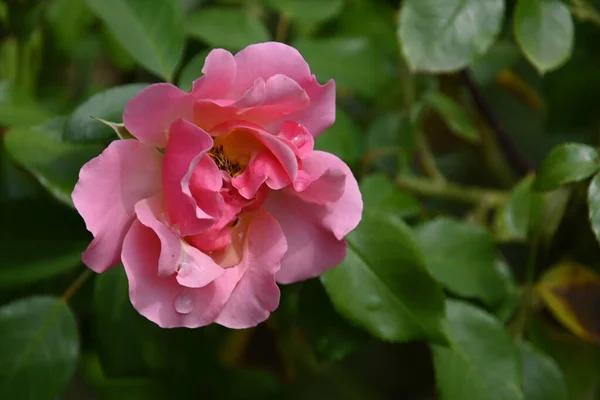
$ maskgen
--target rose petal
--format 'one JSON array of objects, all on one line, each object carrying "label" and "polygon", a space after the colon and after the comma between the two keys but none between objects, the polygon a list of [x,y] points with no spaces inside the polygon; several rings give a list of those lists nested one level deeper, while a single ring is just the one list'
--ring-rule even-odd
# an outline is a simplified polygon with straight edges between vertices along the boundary
[{"label": "rose petal", "polygon": [[198,98],[209,99],[221,99],[226,98],[236,78],[237,70],[235,59],[231,53],[223,49],[214,49],[208,55],[205,60],[203,69],[202,70],[203,76],[194,81],[192,91],[193,95]]},{"label": "rose petal", "polygon": [[159,239],[161,248],[158,263],[158,276],[167,277],[177,272],[177,280],[182,286],[197,288],[205,286],[223,274],[224,270],[207,255],[192,247],[173,233],[165,223],[160,221],[163,210],[163,203],[162,196],[158,195],[138,202],[135,207],[137,217],[142,224],[152,229]]},{"label": "rose petal", "polygon": [[[313,156],[322,168],[326,167],[331,170],[340,170],[346,175],[343,194],[337,201],[323,204],[316,201],[308,201],[308,192],[300,195],[290,188],[280,191],[270,192],[264,206],[277,220],[284,232],[288,245],[288,249],[281,263],[281,268],[277,274],[277,281],[281,283],[289,283],[314,277],[335,266],[341,262],[345,256],[345,250],[346,244],[343,238],[346,234],[356,227],[361,218],[362,212],[362,200],[357,183],[350,170],[339,158],[327,153],[316,151]],[[316,198],[322,195],[315,193]]]},{"label": "rose petal", "polygon": [[316,151],[303,160],[303,169],[299,174],[293,186],[299,197],[308,202],[312,202],[321,204],[328,203],[337,202],[345,192],[345,184],[347,172],[335,163],[332,166],[330,158],[323,156],[323,152]]},{"label": "rose petal", "polygon": [[79,179],[74,189],[72,196],[75,207],[85,220],[87,229],[94,235],[94,239],[82,256],[83,262],[90,268],[99,273],[119,263],[123,239],[134,218],[134,206],[139,200],[153,195],[161,189],[160,172],[162,161],[162,155],[152,147],[136,140],[119,140],[111,143],[101,154],[84,165],[79,174]]},{"label": "rose petal", "polygon": [[251,45],[247,47],[235,55],[235,61],[237,65],[237,76],[230,95],[240,97],[252,86],[257,78],[261,78],[266,81],[271,77],[278,74],[284,75],[290,78],[302,86],[304,82],[307,82],[311,76],[309,66],[299,52],[294,48],[285,44],[276,42],[267,42]]},{"label": "rose petal", "polygon": [[[206,154],[213,144],[212,138],[200,128],[180,118],[171,125],[167,146],[165,150],[162,176],[167,214],[169,223],[174,226],[181,236],[189,236],[200,232],[212,226],[219,217],[219,212],[222,199],[218,192],[220,190],[222,181],[220,172],[214,164]],[[193,181],[194,196],[192,194],[190,185]]]},{"label": "rose petal", "polygon": [[129,102],[124,110],[123,119],[125,127],[137,138],[141,141],[156,147],[165,147],[167,142],[167,133],[170,126],[176,119],[181,118],[191,119],[193,112],[193,98],[187,93],[168,83],[160,83],[151,85],[144,89]]},{"label": "rose petal", "polygon": [[313,74],[311,81],[303,86],[303,87],[310,99],[310,105],[302,110],[288,116],[288,120],[296,121],[305,126],[309,130],[315,139],[328,128],[332,126],[335,121],[336,113],[336,92],[334,80],[330,80],[324,85],[320,85]]},{"label": "rose petal", "polygon": [[201,288],[188,288],[179,284],[174,276],[166,277],[159,277],[157,264],[160,256],[161,243],[154,231],[135,220],[125,238],[123,246],[122,258],[129,283],[129,293],[132,304],[139,313],[164,328],[183,327],[193,328],[207,325],[213,322],[222,309],[239,279],[238,271],[234,268],[227,270],[216,280]]},{"label": "rose petal", "polygon": [[280,292],[275,280],[275,275],[279,269],[281,260],[287,249],[286,241],[282,231],[275,219],[265,211],[259,209],[252,213],[246,244],[241,264],[236,267],[243,275],[231,295],[215,322],[230,328],[247,328],[255,326],[267,319],[271,312],[278,307]]},{"label": "rose petal", "polygon": [[286,76],[278,74],[267,79],[258,78],[250,89],[237,101],[233,103],[227,103],[202,100],[197,101],[194,106],[194,121],[200,126],[210,131],[215,127],[229,121],[242,119],[248,122],[256,124],[266,128],[270,125],[276,124],[291,115],[309,106],[310,100],[306,92],[298,83]]}]

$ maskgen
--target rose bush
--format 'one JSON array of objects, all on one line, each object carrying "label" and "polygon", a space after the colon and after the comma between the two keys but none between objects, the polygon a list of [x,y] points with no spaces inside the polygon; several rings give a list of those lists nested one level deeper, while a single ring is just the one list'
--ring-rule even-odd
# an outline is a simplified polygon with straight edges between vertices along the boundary
[{"label": "rose bush", "polygon": [[247,328],[264,321],[279,304],[278,283],[290,283],[317,276],[344,260],[346,245],[344,237],[361,220],[362,200],[356,181],[347,165],[334,155],[313,150],[314,139],[335,121],[335,86],[333,81],[320,85],[299,52],[282,43],[263,43],[250,46],[234,55],[218,48],[207,56],[202,73],[189,94],[168,83],[154,84],[143,90],[128,103],[123,116],[124,125],[135,139],[113,141],[102,154],[82,167],[72,198],[94,239],[83,255],[83,262],[98,274],[122,262],[128,278],[131,302],[141,314],[163,327],[200,327],[214,322],[232,328]]}]

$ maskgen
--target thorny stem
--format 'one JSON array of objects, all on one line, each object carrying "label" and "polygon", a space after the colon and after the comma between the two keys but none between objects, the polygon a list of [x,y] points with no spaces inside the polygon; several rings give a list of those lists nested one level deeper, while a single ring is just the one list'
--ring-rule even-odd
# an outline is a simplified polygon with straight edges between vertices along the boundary
[{"label": "thorny stem", "polygon": [[480,204],[485,203],[491,207],[503,204],[508,200],[508,193],[501,191],[476,187],[464,186],[447,182],[438,182],[423,178],[403,175],[397,177],[396,182],[399,187],[420,195],[451,199],[468,203]]},{"label": "thorny stem", "polygon": [[92,270],[86,268],[86,270],[81,273],[72,283],[65,291],[62,296],[63,301],[68,302],[73,295],[77,292],[89,277],[93,274]]}]

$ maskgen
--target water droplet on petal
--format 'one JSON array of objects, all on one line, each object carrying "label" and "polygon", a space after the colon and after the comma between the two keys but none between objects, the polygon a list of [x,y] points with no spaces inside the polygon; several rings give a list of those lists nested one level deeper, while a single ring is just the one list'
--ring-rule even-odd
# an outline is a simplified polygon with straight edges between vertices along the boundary
[{"label": "water droplet on petal", "polygon": [[177,312],[181,314],[188,314],[192,312],[194,308],[195,304],[195,300],[191,293],[182,293],[175,298],[174,307]]}]

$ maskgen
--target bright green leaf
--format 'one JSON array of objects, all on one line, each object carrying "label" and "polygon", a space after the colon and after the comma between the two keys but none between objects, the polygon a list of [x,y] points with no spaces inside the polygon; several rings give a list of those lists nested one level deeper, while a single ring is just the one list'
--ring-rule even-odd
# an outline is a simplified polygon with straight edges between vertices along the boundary
[{"label": "bright green leaf", "polygon": [[85,234],[85,227],[82,219],[75,211],[55,203],[33,199],[16,199],[12,201],[3,202],[0,208],[0,240],[2,251],[0,259],[0,288],[22,286],[51,277],[72,269],[81,264],[81,252],[87,247],[90,238]]},{"label": "bright green leaf", "polygon": [[303,39],[295,41],[292,45],[304,56],[310,66],[312,71],[320,81],[326,81],[331,78],[335,79],[336,87],[355,90],[360,94],[366,97],[373,98],[380,96],[381,92],[392,76],[393,70],[386,60],[384,55],[377,50],[370,41],[364,38],[342,38],[338,37],[323,39]]},{"label": "bright green leaf", "polygon": [[528,59],[537,69],[541,74],[554,69],[565,63],[571,54],[574,40],[574,26],[572,18],[566,4],[559,0],[519,0],[516,4],[514,23],[514,30],[517,41]]},{"label": "bright green leaf", "polygon": [[189,35],[199,39],[214,47],[222,47],[231,50],[240,50],[251,44],[269,41],[270,37],[269,32],[262,22],[250,13],[242,9],[226,8],[218,8],[203,8],[188,17],[186,23],[186,30]]},{"label": "bright green leaf", "polygon": [[357,162],[361,157],[364,150],[365,135],[348,114],[338,107],[336,111],[336,120],[333,126],[328,129],[315,140],[315,149],[333,153],[342,159],[347,163],[351,165]]},{"label": "bright green leaf", "polygon": [[600,242],[600,174],[597,174],[592,180],[590,185],[588,189],[588,196],[589,218],[591,226],[597,240]]},{"label": "bright green leaf", "polygon": [[496,250],[493,238],[484,228],[456,220],[445,218],[440,218],[429,221],[417,229],[417,238],[425,258],[425,265],[436,279],[451,291],[461,296],[479,298],[490,304],[501,302],[506,293],[504,283],[495,266]]},{"label": "bright green leaf", "polygon": [[518,348],[498,320],[482,310],[463,302],[448,300],[447,305],[447,318],[445,326],[451,344],[449,348],[436,345],[432,346],[437,386],[441,400],[472,399],[501,400],[519,400],[524,398],[520,388],[520,365]]},{"label": "bright green leaf", "polygon": [[390,218],[384,214],[366,214],[358,227],[347,236],[348,248],[346,257],[340,265],[326,272],[321,278],[326,290],[338,312],[357,325],[362,327],[381,340],[400,342],[426,338],[438,342],[445,341],[440,326],[444,315],[444,296],[441,289],[428,273],[423,264],[422,256],[409,228],[399,220]]},{"label": "bright green leaf", "polygon": [[425,93],[424,100],[426,104],[434,108],[444,120],[450,129],[458,136],[470,142],[475,142],[479,140],[479,133],[469,117],[463,108],[451,98],[440,92],[432,92]]},{"label": "bright green leaf", "polygon": [[186,91],[191,91],[193,82],[201,76],[205,60],[210,50],[206,50],[200,52],[195,56],[185,65],[180,74],[178,82],[178,87]]},{"label": "bright green leaf", "polygon": [[73,315],[63,300],[50,297],[32,297],[14,301],[0,308],[0,380],[0,392],[5,399],[34,400],[55,399],[67,385],[76,368],[79,350],[77,327]]},{"label": "bright green leaf", "polygon": [[117,138],[114,131],[109,127],[92,118],[98,118],[110,121],[120,122],[123,119],[122,114],[127,103],[144,88],[148,85],[146,84],[130,84],[112,88],[94,95],[76,108],[66,122],[63,138],[68,141],[79,142],[99,141],[115,139]]},{"label": "bright green leaf", "polygon": [[600,158],[596,150],[592,147],[587,145],[575,143],[567,143],[554,148],[542,163],[538,171],[534,187],[538,191],[550,191],[568,183],[577,182],[585,179],[597,172],[600,167]]},{"label": "bright green leaf", "polygon": [[485,53],[491,45],[500,31],[504,12],[504,0],[404,0],[401,12],[398,32],[403,52],[411,69],[416,71],[439,72],[455,71],[465,67],[475,58]]},{"label": "bright green leaf", "polygon": [[185,36],[182,10],[179,1],[165,0],[85,0],[88,6],[109,28],[118,42],[141,64],[150,71],[170,81],[174,71],[183,53]]},{"label": "bright green leaf", "polygon": [[360,184],[360,189],[362,194],[365,207],[399,217],[404,218],[416,215],[420,212],[421,206],[417,199],[410,194],[402,190],[383,174],[373,174],[362,180]]},{"label": "bright green leaf", "polygon": [[344,1],[345,0],[267,0],[268,5],[296,21],[300,23],[308,23],[306,24],[321,22],[330,19],[335,16],[341,11]]},{"label": "bright green leaf", "polygon": [[[79,171],[86,162],[100,153],[102,148],[97,145],[66,143],[61,138],[65,122],[65,118],[59,117],[36,127],[15,129],[8,132],[4,139],[7,152],[16,162],[24,167],[35,176],[42,185],[56,198],[66,204],[72,206],[71,193],[78,178]],[[98,121],[93,121],[101,125]]]},{"label": "bright green leaf", "polygon": [[523,391],[527,400],[567,400],[567,390],[562,372],[554,360],[550,357],[526,343],[520,343],[520,350],[522,362],[522,374],[523,372],[522,385]]}]

